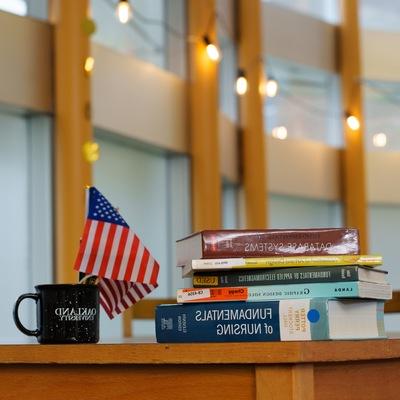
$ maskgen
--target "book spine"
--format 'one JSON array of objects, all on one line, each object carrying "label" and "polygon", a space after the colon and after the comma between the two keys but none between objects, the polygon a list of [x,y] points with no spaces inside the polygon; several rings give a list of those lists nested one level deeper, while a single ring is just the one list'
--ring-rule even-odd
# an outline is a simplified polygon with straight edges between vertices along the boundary
[{"label": "book spine", "polygon": [[182,277],[188,276],[196,271],[242,269],[275,268],[294,267],[310,267],[333,266],[363,265],[366,266],[376,266],[382,264],[382,257],[378,255],[334,255],[329,256],[302,256],[282,257],[250,258],[205,259],[201,259],[193,260],[182,267]]},{"label": "book spine", "polygon": [[205,304],[163,307],[158,307],[156,313],[156,334],[158,342],[217,342],[240,341],[279,341],[281,337],[279,313],[279,302],[266,302],[257,304],[235,303],[222,303],[210,305]]},{"label": "book spine", "polygon": [[[160,306],[156,310],[156,333],[157,341],[163,343],[182,342],[252,342],[305,340],[329,340],[328,312],[328,299],[300,299],[296,300],[272,301],[252,303],[241,302],[223,303],[208,303]],[[318,319],[314,317],[318,314]]]},{"label": "book spine", "polygon": [[314,267],[292,268],[269,269],[251,270],[244,271],[242,270],[224,272],[204,273],[198,273],[193,276],[193,285],[195,288],[216,287],[226,287],[249,286],[309,283],[335,282],[342,281],[356,281],[359,279],[358,266],[334,267]]},{"label": "book spine", "polygon": [[240,231],[231,230],[219,231],[204,231],[202,236],[203,248],[203,258],[209,258],[246,257],[260,257],[286,255],[319,255],[342,254],[359,254],[360,250],[358,230],[354,229],[346,229],[336,228],[334,229],[281,230],[268,230],[252,231],[248,230]]},{"label": "book spine", "polygon": [[177,303],[204,302],[235,301],[259,301],[289,299],[308,298],[320,298],[329,297],[344,298],[351,297],[355,298],[359,297],[359,282],[337,282],[333,283],[321,283],[299,284],[238,287],[210,288],[194,289],[190,288],[177,290]]}]

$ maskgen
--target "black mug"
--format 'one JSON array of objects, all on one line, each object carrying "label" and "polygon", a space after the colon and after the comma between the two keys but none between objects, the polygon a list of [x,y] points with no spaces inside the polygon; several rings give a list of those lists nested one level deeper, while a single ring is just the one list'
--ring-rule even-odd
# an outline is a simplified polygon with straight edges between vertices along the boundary
[{"label": "black mug", "polygon": [[[99,339],[99,293],[97,285],[69,284],[48,284],[35,286],[36,293],[29,293],[21,295],[17,300],[15,304],[13,313],[14,321],[18,329],[23,333],[29,336],[36,336],[39,343],[96,343]],[[24,327],[19,318],[18,312],[20,303],[25,299],[33,299],[36,303],[38,328],[35,330],[30,330]]]}]

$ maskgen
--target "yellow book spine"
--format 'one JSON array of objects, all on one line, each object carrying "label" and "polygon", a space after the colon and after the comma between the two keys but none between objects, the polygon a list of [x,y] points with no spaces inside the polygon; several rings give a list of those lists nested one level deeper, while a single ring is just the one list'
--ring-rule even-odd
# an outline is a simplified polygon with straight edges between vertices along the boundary
[{"label": "yellow book spine", "polygon": [[258,268],[267,268],[288,267],[311,266],[333,266],[354,265],[377,266],[382,264],[382,256],[376,255],[339,255],[335,256],[302,256],[280,257],[256,258],[249,258],[241,259],[245,262],[238,265],[231,265],[232,268],[241,268],[245,267]]},{"label": "yellow book spine", "polygon": [[257,258],[236,258],[214,259],[203,259],[193,260],[182,268],[182,277],[189,276],[195,271],[204,271],[240,269],[274,268],[293,267],[301,267],[305,266],[310,267],[359,265],[372,267],[381,265],[383,261],[382,256],[378,255],[329,255],[327,256],[297,256],[283,257],[279,256],[275,257]]}]

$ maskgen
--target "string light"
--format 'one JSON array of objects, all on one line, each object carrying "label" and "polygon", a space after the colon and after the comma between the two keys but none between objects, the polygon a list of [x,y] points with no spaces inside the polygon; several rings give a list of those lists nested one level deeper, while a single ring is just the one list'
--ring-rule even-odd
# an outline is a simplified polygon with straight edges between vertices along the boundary
[{"label": "string light", "polygon": [[385,133],[381,132],[373,135],[373,145],[376,147],[385,147],[387,143],[387,137]]},{"label": "string light", "polygon": [[93,57],[90,56],[86,58],[84,66],[84,69],[87,74],[91,74],[91,73],[93,70],[95,61]]},{"label": "string light", "polygon": [[210,41],[209,37],[206,34],[203,38],[204,43],[206,47],[206,51],[209,58],[211,60],[216,62],[220,60],[221,56],[220,50],[217,45]]},{"label": "string light", "polygon": [[277,139],[284,140],[286,139],[288,135],[287,128],[284,126],[277,126],[272,129],[272,137],[276,138]]},{"label": "string light", "polygon": [[267,96],[271,98],[275,97],[277,95],[278,91],[279,88],[278,83],[275,79],[271,78],[269,78],[266,83],[265,86],[265,91]]},{"label": "string light", "polygon": [[118,5],[117,3],[116,13],[119,20],[122,24],[125,24],[131,19],[132,15],[132,9],[130,4],[128,0],[119,0]]},{"label": "string light", "polygon": [[238,72],[238,74],[236,82],[236,93],[241,96],[243,95],[247,92],[248,88],[248,84],[247,79],[245,76],[244,70],[243,69],[239,69]]},{"label": "string light", "polygon": [[360,127],[360,122],[358,118],[353,115],[348,115],[346,119],[346,122],[349,128],[354,131],[358,130]]},{"label": "string light", "polygon": [[276,96],[279,88],[278,83],[275,79],[269,78],[271,79],[264,79],[260,82],[259,89],[261,95],[265,97],[266,96],[272,98]]}]

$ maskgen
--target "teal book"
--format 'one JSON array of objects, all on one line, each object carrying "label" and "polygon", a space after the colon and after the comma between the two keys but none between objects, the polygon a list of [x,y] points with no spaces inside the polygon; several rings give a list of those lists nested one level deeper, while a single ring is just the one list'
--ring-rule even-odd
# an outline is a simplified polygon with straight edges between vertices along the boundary
[{"label": "teal book", "polygon": [[228,302],[163,305],[156,307],[156,337],[158,342],[165,343],[216,342],[253,342],[286,341],[335,340],[356,339],[376,339],[385,337],[383,313],[383,302],[374,300],[344,300],[321,298],[256,302]]},{"label": "teal book", "polygon": [[392,298],[392,288],[390,284],[386,283],[374,283],[368,282],[357,281],[353,282],[315,283],[305,283],[297,284],[230,287],[191,288],[179,289],[177,292],[177,303],[235,301],[259,301],[289,299],[306,298],[332,297],[337,298],[363,298],[387,300]]}]

